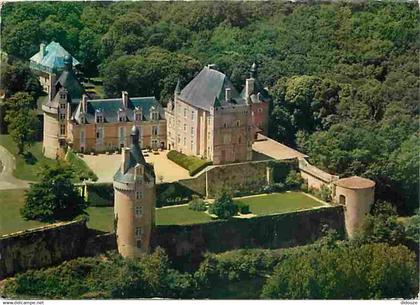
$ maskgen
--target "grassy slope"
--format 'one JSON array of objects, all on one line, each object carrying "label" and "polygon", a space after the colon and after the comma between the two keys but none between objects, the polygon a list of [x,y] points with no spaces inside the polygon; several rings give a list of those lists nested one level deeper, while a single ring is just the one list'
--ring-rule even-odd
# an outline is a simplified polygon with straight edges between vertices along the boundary
[{"label": "grassy slope", "polygon": [[9,135],[0,135],[0,145],[4,146],[9,152],[15,156],[16,160],[16,168],[13,175],[17,178],[25,180],[37,181],[38,179],[37,173],[43,164],[53,164],[57,161],[51,159],[45,158],[42,153],[42,142],[37,142],[33,145],[27,150],[31,153],[31,157],[27,160],[22,156],[17,154],[17,147],[16,145]]},{"label": "grassy slope", "polygon": [[15,190],[8,190],[0,191],[0,235],[7,234],[31,228],[39,227],[44,225],[43,223],[35,221],[27,221],[20,216],[20,208],[22,208],[24,204],[24,190],[20,189]]}]

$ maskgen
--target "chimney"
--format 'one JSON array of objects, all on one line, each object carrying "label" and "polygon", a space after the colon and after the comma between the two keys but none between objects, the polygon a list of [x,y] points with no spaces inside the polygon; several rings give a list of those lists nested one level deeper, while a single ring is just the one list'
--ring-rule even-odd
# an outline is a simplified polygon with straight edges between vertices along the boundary
[{"label": "chimney", "polygon": [[230,102],[231,98],[232,100],[231,92],[231,88],[226,88],[225,91],[225,100],[226,102]]},{"label": "chimney", "polygon": [[44,43],[41,43],[40,46],[40,50],[39,50],[41,57],[41,59],[44,58],[45,54],[45,47],[46,47]]},{"label": "chimney", "polygon": [[81,107],[81,111],[82,113],[86,113],[87,111],[87,100],[88,98],[86,94],[83,94],[82,99]]},{"label": "chimney", "polygon": [[128,92],[126,91],[122,91],[122,99],[124,108],[128,108]]},{"label": "chimney", "polygon": [[125,147],[123,148],[122,149],[122,159],[121,170],[122,174],[125,174],[126,169],[128,168],[130,157],[130,148],[126,147]]},{"label": "chimney", "polygon": [[245,94],[247,103],[251,102],[250,101],[250,95],[253,93],[254,89],[254,85],[255,79],[253,78],[248,78],[250,79],[246,79],[245,90]]}]

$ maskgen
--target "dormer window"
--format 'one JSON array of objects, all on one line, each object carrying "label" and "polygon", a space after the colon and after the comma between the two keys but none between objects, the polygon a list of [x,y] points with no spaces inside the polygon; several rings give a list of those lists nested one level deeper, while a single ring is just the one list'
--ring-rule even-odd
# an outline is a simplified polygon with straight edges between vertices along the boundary
[{"label": "dormer window", "polygon": [[81,124],[85,124],[86,123],[86,119],[84,115],[81,115],[80,118],[80,122]]},{"label": "dormer window", "polygon": [[136,106],[134,114],[135,118],[134,116],[135,121],[141,121],[142,119],[142,112],[141,108],[137,107]]},{"label": "dormer window", "polygon": [[64,92],[60,92],[60,99],[66,99],[66,93]]},{"label": "dormer window", "polygon": [[104,122],[104,118],[102,112],[100,110],[96,110],[95,115],[95,119],[96,123],[102,123]]},{"label": "dormer window", "polygon": [[159,118],[159,114],[156,110],[155,112],[152,112],[152,120],[158,120]]},{"label": "dormer window", "polygon": [[126,115],[124,110],[120,108],[118,112],[118,121],[121,122],[125,122],[126,120]]},{"label": "dormer window", "polygon": [[66,107],[66,103],[60,103],[60,107],[61,109],[65,109]]}]

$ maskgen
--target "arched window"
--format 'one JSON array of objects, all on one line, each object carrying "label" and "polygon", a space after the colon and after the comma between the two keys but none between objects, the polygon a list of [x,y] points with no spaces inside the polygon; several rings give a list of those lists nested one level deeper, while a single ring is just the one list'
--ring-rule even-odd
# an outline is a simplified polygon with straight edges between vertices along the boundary
[{"label": "arched window", "polygon": [[346,199],[344,195],[339,195],[339,204],[344,205],[346,204]]}]

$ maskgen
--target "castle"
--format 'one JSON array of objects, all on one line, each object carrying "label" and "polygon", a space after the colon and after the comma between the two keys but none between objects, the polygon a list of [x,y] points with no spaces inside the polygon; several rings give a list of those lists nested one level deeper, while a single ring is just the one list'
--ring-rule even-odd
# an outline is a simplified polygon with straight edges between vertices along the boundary
[{"label": "castle", "polygon": [[[68,148],[84,153],[121,150],[121,165],[113,177],[114,197],[115,229],[119,254],[128,257],[136,257],[149,250],[154,226],[154,217],[156,201],[155,174],[153,166],[146,162],[141,150],[145,148],[153,149],[166,148],[212,161],[214,165],[252,161],[252,145],[259,134],[263,135],[267,133],[270,102],[269,93],[259,84],[257,76],[257,65],[253,64],[243,90],[239,93],[227,76],[221,72],[213,65],[205,66],[182,90],[179,81],[172,98],[165,109],[154,97],[129,97],[128,93],[123,91],[120,98],[102,99],[93,99],[88,96],[74,73],[74,60],[68,53],[53,62],[62,63],[62,69],[48,70],[48,79],[44,74],[45,87],[49,92],[49,101],[42,106],[44,114],[44,128],[43,151],[48,158],[57,158]],[[328,174],[307,163],[305,159],[299,159],[299,171],[310,187],[320,189],[323,184],[332,190],[333,201],[344,206],[346,229],[349,237],[353,237],[364,217],[369,211],[374,199],[374,182],[360,177],[340,178]],[[55,73],[61,72],[58,78]]]}]

